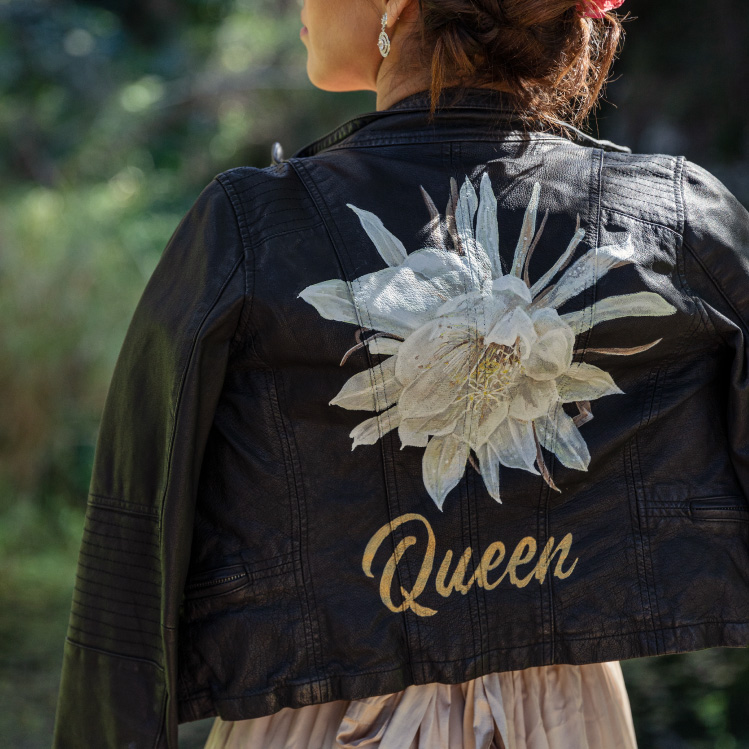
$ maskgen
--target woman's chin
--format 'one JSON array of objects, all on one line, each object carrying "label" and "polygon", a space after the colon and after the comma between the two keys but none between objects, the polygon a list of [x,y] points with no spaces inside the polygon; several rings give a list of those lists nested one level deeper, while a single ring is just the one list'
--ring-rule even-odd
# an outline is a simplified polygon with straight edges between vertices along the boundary
[{"label": "woman's chin", "polygon": [[331,75],[328,71],[322,70],[317,66],[308,61],[307,70],[307,75],[313,86],[324,91],[333,92],[338,92],[351,90],[342,86],[341,80],[335,76]]},{"label": "woman's chin", "polygon": [[374,81],[371,85],[367,85],[363,78],[360,78],[349,75],[343,75],[339,72],[330,70],[317,65],[308,56],[307,67],[307,75],[312,85],[321,90],[329,92],[346,92],[368,90],[377,90]]}]

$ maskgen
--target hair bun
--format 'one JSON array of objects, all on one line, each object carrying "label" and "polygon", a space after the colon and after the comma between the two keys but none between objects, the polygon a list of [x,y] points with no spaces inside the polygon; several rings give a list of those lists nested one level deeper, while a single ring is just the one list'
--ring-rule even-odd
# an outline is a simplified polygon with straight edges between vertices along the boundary
[{"label": "hair bun", "polygon": [[511,88],[518,100],[518,107],[531,116],[549,123],[563,118],[577,125],[586,117],[595,105],[611,68],[622,33],[621,23],[611,14],[595,19],[583,17],[577,0],[419,0],[422,24],[421,51],[432,72],[431,101],[434,112],[441,90],[447,85],[500,85]]}]

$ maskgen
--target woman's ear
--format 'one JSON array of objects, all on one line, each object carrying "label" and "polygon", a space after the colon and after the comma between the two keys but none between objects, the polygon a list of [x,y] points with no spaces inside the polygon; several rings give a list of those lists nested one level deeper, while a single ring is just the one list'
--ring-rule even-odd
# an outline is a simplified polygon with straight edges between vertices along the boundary
[{"label": "woman's ear", "polygon": [[392,27],[404,12],[418,11],[418,0],[388,0],[386,4],[387,21],[386,28],[392,28]]}]

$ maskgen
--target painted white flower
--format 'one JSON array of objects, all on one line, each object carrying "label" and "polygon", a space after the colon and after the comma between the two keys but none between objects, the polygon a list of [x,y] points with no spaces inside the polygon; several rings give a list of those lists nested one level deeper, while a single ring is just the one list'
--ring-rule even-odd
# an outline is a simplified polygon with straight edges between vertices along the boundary
[{"label": "painted white flower", "polygon": [[[591,418],[590,401],[621,392],[608,373],[590,364],[573,361],[575,338],[597,323],[627,316],[660,316],[674,314],[675,308],[654,292],[640,292],[598,300],[595,307],[560,315],[557,309],[595,283],[611,269],[635,260],[629,238],[624,245],[593,248],[569,265],[585,233],[579,226],[566,250],[542,277],[531,285],[527,265],[544,227],[535,232],[541,185],[535,183],[509,273],[504,273],[498,249],[497,202],[487,173],[483,174],[478,195],[467,177],[459,193],[454,179],[444,221],[422,187],[422,194],[431,215],[429,245],[409,254],[399,239],[386,229],[378,216],[349,204],[388,267],[347,282],[337,279],[310,285],[299,294],[325,318],[358,325],[357,344],[344,357],[363,346],[386,359],[349,379],[330,403],[348,409],[378,412],[352,430],[353,447],[372,444],[389,431],[397,428],[401,444],[425,448],[422,464],[424,485],[440,510],[448,493],[460,482],[469,461],[479,471],[489,494],[500,503],[500,465],[536,473],[558,492],[543,459],[542,445],[567,467],[586,472],[591,456],[578,427]],[[598,351],[622,356],[640,353],[660,341],[635,348]],[[571,418],[562,407],[566,403],[576,403],[580,414]]]}]

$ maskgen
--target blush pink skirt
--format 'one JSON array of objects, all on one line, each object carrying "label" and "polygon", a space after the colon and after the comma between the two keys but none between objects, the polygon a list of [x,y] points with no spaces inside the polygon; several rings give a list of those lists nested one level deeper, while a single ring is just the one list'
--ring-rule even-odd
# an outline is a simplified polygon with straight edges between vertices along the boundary
[{"label": "blush pink skirt", "polygon": [[296,708],[285,708],[269,716],[232,722],[216,719],[204,749],[521,749],[637,749],[630,705],[619,661],[584,665],[554,665],[486,675],[461,684],[436,683],[410,686],[400,692],[351,701],[342,700]]}]

